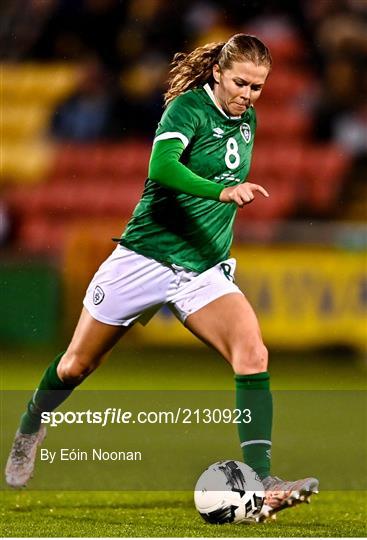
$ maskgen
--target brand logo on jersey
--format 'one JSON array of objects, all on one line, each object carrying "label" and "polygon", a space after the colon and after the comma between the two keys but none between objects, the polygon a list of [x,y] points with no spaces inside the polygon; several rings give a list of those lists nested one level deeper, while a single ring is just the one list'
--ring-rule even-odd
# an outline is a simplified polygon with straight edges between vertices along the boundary
[{"label": "brand logo on jersey", "polygon": [[105,294],[103,290],[100,286],[96,286],[93,293],[93,303],[96,305],[100,304],[103,300],[105,296]]},{"label": "brand logo on jersey", "polygon": [[246,143],[249,143],[251,139],[251,128],[249,124],[245,123],[243,123],[240,127],[240,131]]},{"label": "brand logo on jersey", "polygon": [[217,128],[213,128],[213,136],[217,138],[223,138],[224,130],[219,127],[215,127]]}]

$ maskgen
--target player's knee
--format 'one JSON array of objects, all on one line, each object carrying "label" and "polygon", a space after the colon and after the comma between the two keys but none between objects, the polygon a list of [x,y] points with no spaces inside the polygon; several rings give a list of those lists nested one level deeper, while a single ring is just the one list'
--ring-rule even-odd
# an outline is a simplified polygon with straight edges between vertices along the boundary
[{"label": "player's knee", "polygon": [[250,346],[246,346],[241,350],[240,354],[236,355],[233,359],[232,365],[235,373],[244,375],[249,374],[261,373],[262,372],[267,371],[268,363],[268,353],[267,349],[261,341]]},{"label": "player's knee", "polygon": [[57,369],[57,373],[59,377],[63,382],[77,385],[81,383],[94,369],[93,363],[88,361],[88,359],[82,357],[80,354],[71,352],[66,352],[59,364]]}]

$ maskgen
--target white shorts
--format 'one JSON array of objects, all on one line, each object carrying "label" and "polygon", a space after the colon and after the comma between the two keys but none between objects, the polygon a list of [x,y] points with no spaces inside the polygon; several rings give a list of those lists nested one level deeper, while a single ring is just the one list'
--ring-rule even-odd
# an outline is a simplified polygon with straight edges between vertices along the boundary
[{"label": "white shorts", "polygon": [[119,245],[100,267],[94,276],[87,290],[83,303],[85,307],[94,319],[110,325],[123,326],[128,326],[136,322],[146,324],[163,305],[167,305],[182,323],[190,315],[219,297],[229,293],[242,293],[233,280],[236,263],[235,259],[228,259],[201,273],[194,272],[174,264],[162,263]]}]

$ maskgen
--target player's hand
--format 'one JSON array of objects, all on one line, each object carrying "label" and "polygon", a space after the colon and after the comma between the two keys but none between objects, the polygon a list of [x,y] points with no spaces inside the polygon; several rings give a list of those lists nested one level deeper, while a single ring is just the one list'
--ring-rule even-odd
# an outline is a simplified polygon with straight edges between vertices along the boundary
[{"label": "player's hand", "polygon": [[247,182],[236,186],[224,188],[220,194],[219,200],[226,203],[233,202],[237,204],[241,208],[245,205],[250,203],[254,200],[255,196],[255,192],[260,192],[265,198],[269,197],[269,193],[265,189],[265,188],[259,185]]}]

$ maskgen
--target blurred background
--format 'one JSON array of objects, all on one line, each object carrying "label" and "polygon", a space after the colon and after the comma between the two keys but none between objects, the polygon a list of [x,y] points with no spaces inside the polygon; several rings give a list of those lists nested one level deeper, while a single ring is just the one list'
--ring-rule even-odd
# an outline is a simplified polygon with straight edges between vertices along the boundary
[{"label": "blurred background", "polygon": [[[257,107],[258,127],[250,179],[265,186],[271,194],[270,200],[258,199],[238,213],[233,254],[238,258],[237,280],[257,312],[267,345],[275,355],[309,351],[342,351],[342,359],[361,358],[366,351],[367,282],[365,248],[366,241],[367,147],[367,1],[359,0],[131,0],[4,0],[1,9],[0,47],[2,80],[1,127],[0,237],[1,257],[0,281],[1,293],[0,343],[8,353],[32,346],[52,350],[68,341],[80,311],[84,291],[95,270],[114,247],[111,237],[119,236],[142,192],[154,132],[160,116],[169,66],[175,51],[188,51],[205,43],[225,40],[236,32],[254,33],[270,47],[275,65]],[[144,328],[136,326],[125,341],[149,347],[190,346],[199,343],[164,309]]]}]

